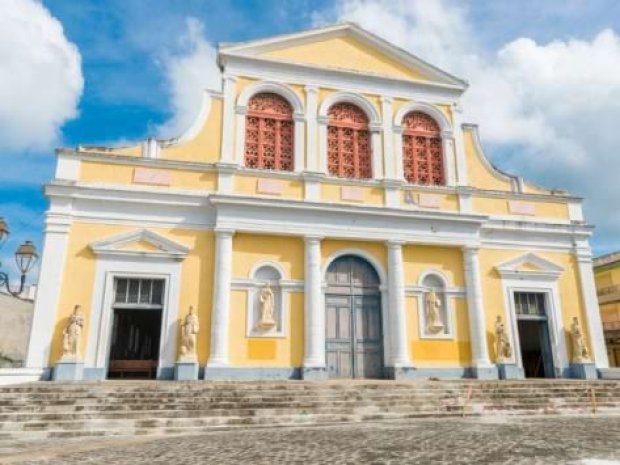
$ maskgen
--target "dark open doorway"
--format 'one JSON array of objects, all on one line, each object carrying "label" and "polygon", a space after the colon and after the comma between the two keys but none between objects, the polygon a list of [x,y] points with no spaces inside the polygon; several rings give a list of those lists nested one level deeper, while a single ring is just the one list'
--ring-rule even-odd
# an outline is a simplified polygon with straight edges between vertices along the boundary
[{"label": "dark open doorway", "polygon": [[536,320],[518,319],[518,328],[522,360],[524,372],[526,378],[550,378],[554,377],[551,350],[549,340],[547,320]]},{"label": "dark open doorway", "polygon": [[157,377],[157,373],[162,326],[163,296],[164,284],[163,280],[118,278],[115,284],[115,293],[114,312],[108,371],[108,378],[141,378],[152,379]]}]

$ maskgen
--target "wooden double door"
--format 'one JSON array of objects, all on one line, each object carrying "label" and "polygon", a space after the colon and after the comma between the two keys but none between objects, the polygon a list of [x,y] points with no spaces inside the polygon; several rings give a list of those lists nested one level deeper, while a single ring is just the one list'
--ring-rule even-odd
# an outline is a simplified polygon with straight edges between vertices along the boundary
[{"label": "wooden double door", "polygon": [[329,378],[384,378],[382,316],[378,274],[368,262],[356,256],[344,256],[333,262],[327,272],[327,284],[325,308],[326,314],[326,361]]}]

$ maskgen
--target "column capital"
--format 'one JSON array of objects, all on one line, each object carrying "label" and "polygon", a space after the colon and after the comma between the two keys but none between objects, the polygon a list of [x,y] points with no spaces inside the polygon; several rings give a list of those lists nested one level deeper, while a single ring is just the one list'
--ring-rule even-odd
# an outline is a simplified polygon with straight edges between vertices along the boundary
[{"label": "column capital", "polygon": [[224,81],[227,81],[232,83],[236,83],[238,79],[238,77],[234,75],[226,73],[225,73],[222,77]]},{"label": "column capital", "polygon": [[393,103],[393,97],[389,96],[381,96],[380,99],[381,103],[384,104],[389,104]]},{"label": "column capital", "polygon": [[386,241],[386,242],[388,249],[398,249],[402,248],[402,246],[406,244],[406,241],[402,240],[397,240],[391,239]]},{"label": "column capital", "polygon": [[326,116],[318,116],[317,118],[317,122],[322,125],[327,125],[329,122],[329,118]]},{"label": "column capital", "polygon": [[319,235],[308,235],[304,236],[304,242],[310,244],[320,243],[321,241],[324,237]]},{"label": "column capital", "polygon": [[380,123],[370,123],[369,126],[369,130],[373,133],[378,133],[383,131],[383,125]]},{"label": "column capital", "polygon": [[236,105],[235,108],[235,113],[239,115],[246,115],[247,111],[247,106],[243,105]]},{"label": "column capital", "polygon": [[224,237],[231,237],[235,234],[236,230],[229,228],[223,228],[218,227],[214,228],[214,231],[217,236]]},{"label": "column capital", "polygon": [[319,87],[315,85],[306,85],[304,88],[306,94],[317,94],[319,89]]},{"label": "column capital", "polygon": [[476,245],[466,245],[462,247],[463,252],[468,255],[476,255],[478,254],[480,250],[480,246]]},{"label": "column capital", "polygon": [[307,119],[306,118],[304,113],[294,113],[293,116],[293,120],[296,122],[303,122]]}]

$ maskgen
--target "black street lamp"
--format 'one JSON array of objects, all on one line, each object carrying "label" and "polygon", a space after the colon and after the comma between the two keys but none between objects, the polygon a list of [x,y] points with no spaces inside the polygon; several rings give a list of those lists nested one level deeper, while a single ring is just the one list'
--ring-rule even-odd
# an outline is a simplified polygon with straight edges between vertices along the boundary
[{"label": "black street lamp", "polygon": [[[16,263],[21,275],[19,290],[15,291],[10,288],[10,282],[8,274],[5,272],[0,271],[0,287],[5,286],[8,293],[16,297],[20,295],[23,291],[25,286],[26,274],[30,271],[37,261],[38,257],[34,244],[30,241],[26,241],[18,247],[15,253],[15,257]],[[0,248],[4,245],[10,233],[8,226],[3,217],[0,217]]]}]

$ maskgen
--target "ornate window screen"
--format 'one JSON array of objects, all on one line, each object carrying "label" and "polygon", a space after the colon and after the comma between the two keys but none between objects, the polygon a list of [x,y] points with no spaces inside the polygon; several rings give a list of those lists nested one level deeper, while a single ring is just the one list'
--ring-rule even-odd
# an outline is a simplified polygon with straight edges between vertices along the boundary
[{"label": "ornate window screen", "polygon": [[371,150],[370,135],[367,116],[361,109],[352,104],[343,102],[335,104],[329,109],[328,138],[328,170],[330,175],[347,178],[372,178]]},{"label": "ornate window screen", "polygon": [[294,134],[293,109],[286,99],[274,93],[261,93],[253,96],[248,103],[248,110],[246,118],[245,145],[245,166],[252,168],[288,171],[293,171],[294,147]]},{"label": "ornate window screen", "polygon": [[403,158],[405,179],[410,183],[428,185],[445,185],[445,178],[441,132],[439,126],[434,119],[422,112],[410,112],[403,119]]}]

